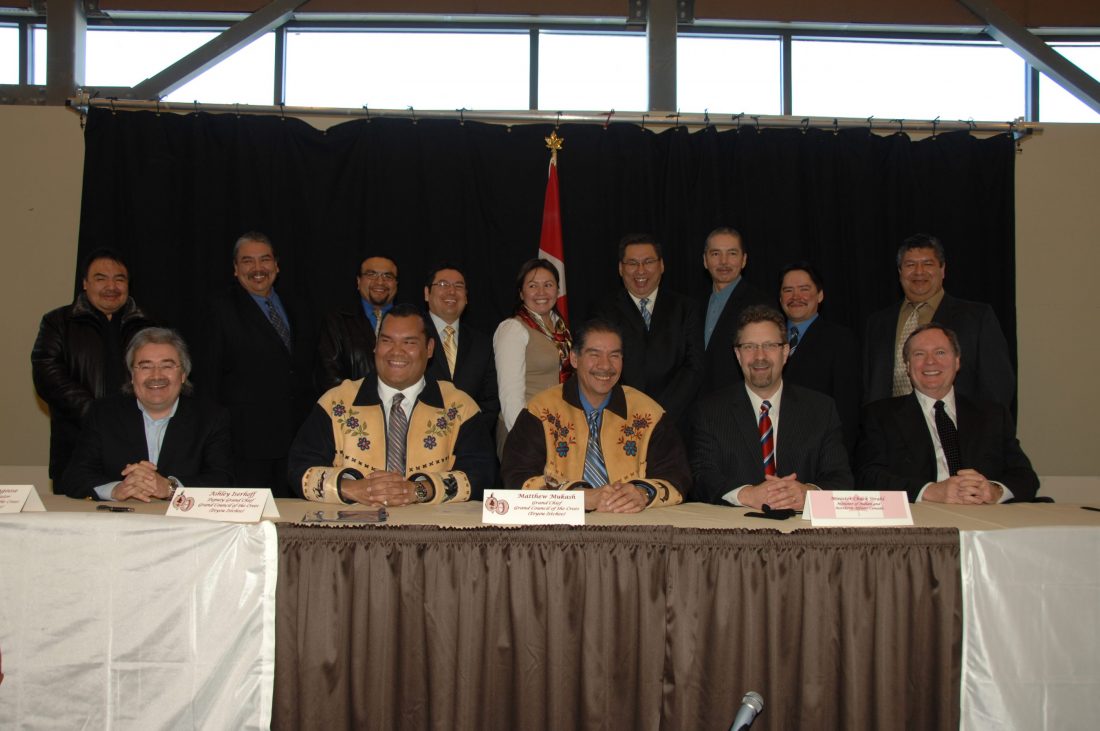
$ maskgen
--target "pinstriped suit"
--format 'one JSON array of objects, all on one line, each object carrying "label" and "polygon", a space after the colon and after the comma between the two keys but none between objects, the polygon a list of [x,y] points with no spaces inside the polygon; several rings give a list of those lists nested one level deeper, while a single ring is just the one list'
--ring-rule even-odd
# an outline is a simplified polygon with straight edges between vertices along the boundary
[{"label": "pinstriped suit", "polygon": [[[695,483],[692,499],[696,501],[723,504],[722,496],[734,488],[762,483],[764,476],[757,419],[744,383],[737,382],[699,401],[693,414],[692,429],[691,465]],[[853,489],[854,483],[843,438],[842,428],[834,402],[830,397],[789,383],[784,383],[779,417],[776,450],[776,473],[782,477],[796,472],[798,481],[831,490]]]}]

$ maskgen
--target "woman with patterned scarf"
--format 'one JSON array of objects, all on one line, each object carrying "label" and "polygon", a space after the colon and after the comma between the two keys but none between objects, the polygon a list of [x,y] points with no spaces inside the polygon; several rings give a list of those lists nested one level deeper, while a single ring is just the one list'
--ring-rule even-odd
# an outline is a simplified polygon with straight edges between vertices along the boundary
[{"label": "woman with patterned scarf", "polygon": [[511,427],[529,399],[539,392],[566,381],[572,373],[569,357],[571,335],[566,324],[556,309],[559,285],[559,273],[552,263],[537,258],[526,261],[520,268],[516,282],[518,301],[514,316],[504,321],[498,326],[493,339],[501,413],[497,434],[498,454]]}]

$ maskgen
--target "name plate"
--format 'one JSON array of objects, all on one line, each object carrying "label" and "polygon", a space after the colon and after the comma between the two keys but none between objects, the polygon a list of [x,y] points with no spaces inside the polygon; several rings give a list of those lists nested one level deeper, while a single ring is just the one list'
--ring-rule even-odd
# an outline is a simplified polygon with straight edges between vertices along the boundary
[{"label": "name plate", "polygon": [[510,525],[585,525],[584,498],[584,491],[556,490],[492,490],[483,498],[483,524]]},{"label": "name plate", "polygon": [[264,518],[276,518],[280,516],[270,490],[266,488],[198,488],[180,487],[176,492],[169,504],[166,516],[204,519],[238,523],[257,522]]},{"label": "name plate", "polygon": [[912,526],[913,520],[906,492],[900,491],[808,491],[802,518],[811,520],[811,524],[816,527],[835,527],[840,526],[857,527]]},{"label": "name plate", "polygon": [[0,485],[0,514],[9,513],[32,512],[44,512],[45,508],[38,494],[33,485]]}]

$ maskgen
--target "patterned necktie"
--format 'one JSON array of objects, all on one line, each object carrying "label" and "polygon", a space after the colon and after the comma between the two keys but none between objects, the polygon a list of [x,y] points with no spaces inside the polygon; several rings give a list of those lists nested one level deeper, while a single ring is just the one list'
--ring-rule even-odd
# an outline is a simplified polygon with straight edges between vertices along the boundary
[{"label": "patterned necktie", "polygon": [[936,401],[934,405],[934,418],[941,445],[944,452],[950,475],[956,475],[961,467],[961,460],[957,428],[946,411],[944,401]]},{"label": "patterned necktie", "polygon": [[799,332],[797,327],[791,327],[789,333],[789,341],[790,353],[793,353],[799,342]]},{"label": "patterned necktie", "polygon": [[892,396],[898,396],[907,395],[912,392],[912,385],[908,375],[908,371],[903,355],[904,343],[917,327],[919,323],[919,312],[926,303],[921,302],[915,305],[903,325],[895,350]]},{"label": "patterned necktie", "polygon": [[373,307],[374,321],[374,330],[376,338],[380,329],[382,315],[382,311],[380,307]]},{"label": "patterned necktie", "polygon": [[765,475],[776,475],[776,471],[774,457],[774,443],[772,422],[769,413],[771,406],[770,402],[765,400],[762,403],[760,411],[759,426],[760,439],[762,450],[762,459]]},{"label": "patterned necktie", "polygon": [[269,297],[265,299],[268,312],[268,316],[269,320],[289,352],[291,349],[291,339],[289,329],[286,323],[275,307],[272,298]]},{"label": "patterned necktie", "polygon": [[639,301],[640,312],[645,325],[647,332],[650,328],[652,314],[648,308],[649,302],[650,302],[649,298],[641,298]]},{"label": "patterned necktie", "polygon": [[442,345],[448,366],[448,369],[453,378],[455,371],[457,352],[456,342],[454,338],[455,330],[453,326],[447,325],[444,329],[444,336]]},{"label": "patterned necktie", "polygon": [[387,448],[386,467],[387,471],[404,475],[406,471],[405,467],[406,449],[408,425],[408,419],[401,405],[404,399],[403,393],[396,393],[392,400],[387,431]]},{"label": "patterned necktie", "polygon": [[600,441],[600,427],[602,419],[602,410],[595,410],[586,416],[590,432],[585,457],[583,479],[592,487],[601,487],[609,482]]}]

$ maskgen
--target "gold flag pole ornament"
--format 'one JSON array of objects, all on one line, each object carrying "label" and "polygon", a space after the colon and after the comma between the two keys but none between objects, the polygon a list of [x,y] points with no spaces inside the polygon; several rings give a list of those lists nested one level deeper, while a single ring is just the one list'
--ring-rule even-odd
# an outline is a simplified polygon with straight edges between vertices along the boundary
[{"label": "gold flag pole ornament", "polygon": [[558,137],[555,129],[549,137],[544,138],[547,149],[551,150],[551,165],[557,165],[557,153],[563,148],[564,138]]}]

